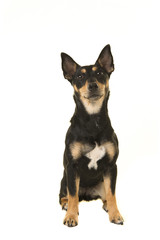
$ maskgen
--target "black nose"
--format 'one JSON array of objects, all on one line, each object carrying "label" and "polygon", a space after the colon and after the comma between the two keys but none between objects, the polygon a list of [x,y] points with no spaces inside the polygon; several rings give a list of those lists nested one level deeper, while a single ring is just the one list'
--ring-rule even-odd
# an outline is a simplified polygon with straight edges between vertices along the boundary
[{"label": "black nose", "polygon": [[93,91],[97,89],[98,89],[98,87],[97,83],[93,82],[94,83],[89,83],[88,86],[89,91]]}]

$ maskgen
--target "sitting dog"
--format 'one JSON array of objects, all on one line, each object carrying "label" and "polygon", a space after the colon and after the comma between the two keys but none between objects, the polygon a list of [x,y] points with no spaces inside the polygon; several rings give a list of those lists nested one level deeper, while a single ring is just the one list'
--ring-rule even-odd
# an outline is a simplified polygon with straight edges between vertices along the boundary
[{"label": "sitting dog", "polygon": [[74,89],[74,98],[76,105],[75,112],[71,120],[71,125],[68,130],[66,135],[64,157],[64,174],[62,179],[59,197],[60,197],[60,203],[63,209],[67,210],[63,223],[71,228],[78,224],[78,209],[79,201],[85,200],[88,201],[100,198],[103,203],[103,209],[107,211],[109,215],[109,219],[112,223],[119,224],[123,224],[124,221],[117,207],[115,192],[117,170],[116,161],[119,153],[118,146],[118,139],[113,129],[109,118],[107,106],[109,97],[109,79],[111,74],[114,70],[113,58],[111,52],[110,45],[107,45],[101,52],[95,64],[93,65],[80,67],[69,55],[61,52],[62,62],[62,68],[64,76],[72,85]]}]

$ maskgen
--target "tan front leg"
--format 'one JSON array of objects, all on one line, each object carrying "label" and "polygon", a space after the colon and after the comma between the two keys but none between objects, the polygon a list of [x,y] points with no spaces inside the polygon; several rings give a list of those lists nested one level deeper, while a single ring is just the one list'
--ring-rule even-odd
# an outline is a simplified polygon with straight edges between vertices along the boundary
[{"label": "tan front leg", "polygon": [[123,218],[119,212],[118,208],[117,207],[116,198],[115,194],[112,194],[111,185],[111,181],[109,175],[108,177],[104,177],[104,185],[106,197],[106,202],[105,200],[103,208],[107,211],[108,211],[110,222],[118,224],[121,224],[122,225],[124,221]]},{"label": "tan front leg", "polygon": [[79,197],[78,193],[79,191],[79,178],[77,178],[76,181],[76,192],[75,196],[73,196],[68,193],[68,207],[66,215],[64,219],[64,222],[63,223],[69,227],[73,227],[77,225],[78,225],[78,213]]}]

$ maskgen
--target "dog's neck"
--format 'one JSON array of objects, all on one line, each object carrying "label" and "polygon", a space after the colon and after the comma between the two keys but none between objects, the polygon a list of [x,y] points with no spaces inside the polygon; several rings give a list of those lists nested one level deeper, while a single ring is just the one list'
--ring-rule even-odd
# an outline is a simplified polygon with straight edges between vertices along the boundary
[{"label": "dog's neck", "polygon": [[[108,95],[103,98],[103,101],[99,110],[99,111],[94,114],[89,114],[87,110],[86,111],[86,107],[79,98],[75,95],[74,94],[74,98],[76,105],[76,107],[75,112],[71,121],[73,123],[74,121],[78,122],[76,121],[80,122],[81,126],[85,126],[85,128],[87,124],[89,128],[90,125],[94,126],[98,129],[100,129],[104,127],[104,125],[110,125],[110,122],[108,114],[108,106],[109,92]],[[95,104],[95,108],[97,108],[96,103],[97,102],[94,102],[92,108],[94,108],[94,104]]]}]

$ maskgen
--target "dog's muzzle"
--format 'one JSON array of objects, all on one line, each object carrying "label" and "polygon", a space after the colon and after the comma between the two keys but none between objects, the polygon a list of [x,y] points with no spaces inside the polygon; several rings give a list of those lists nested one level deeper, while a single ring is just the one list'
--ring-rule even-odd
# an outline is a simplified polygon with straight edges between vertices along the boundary
[{"label": "dog's muzzle", "polygon": [[88,96],[85,98],[92,100],[97,100],[101,98],[102,96],[102,94],[100,94],[99,88],[97,83],[95,82],[91,82],[89,83],[88,84]]},{"label": "dog's muzzle", "polygon": [[89,83],[88,85],[88,89],[90,92],[97,91],[98,90],[98,86],[97,83],[93,82],[94,83]]}]

